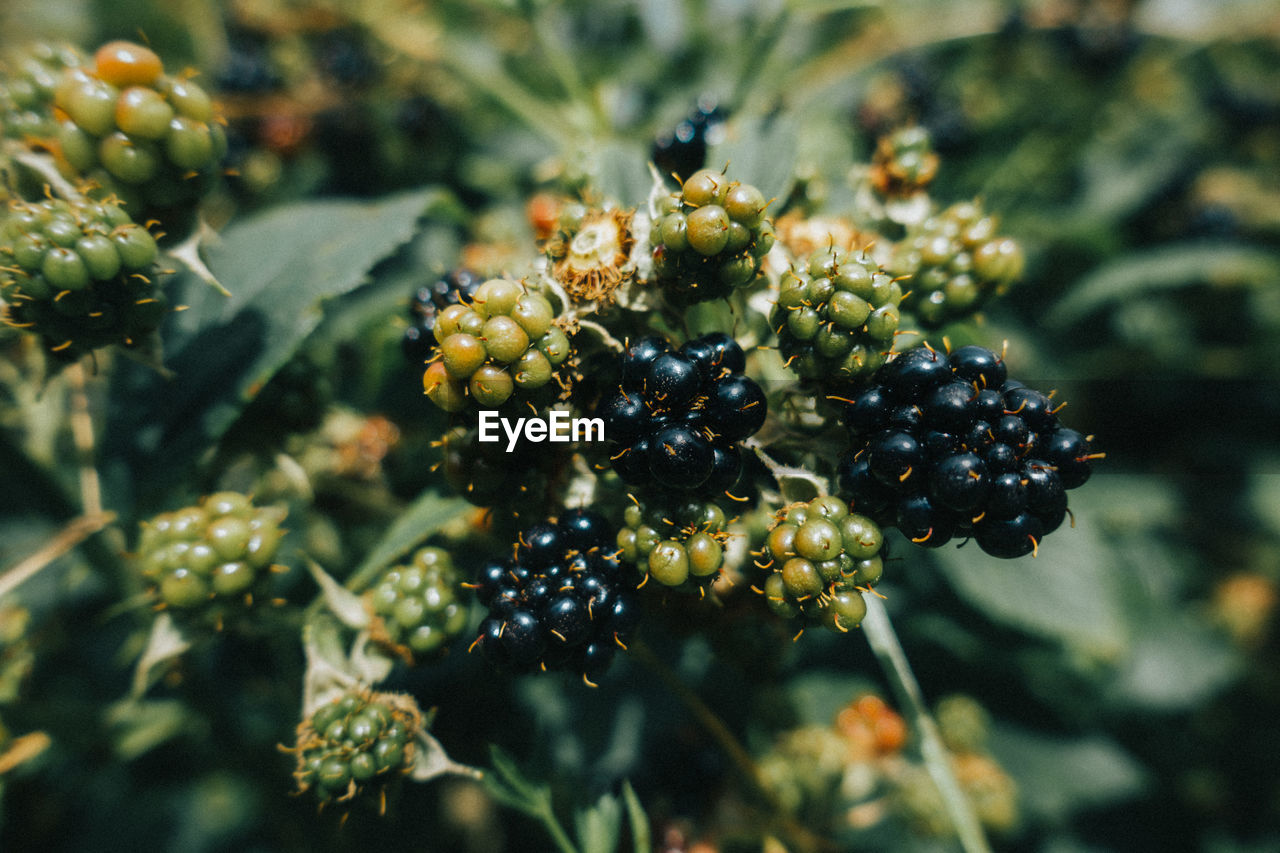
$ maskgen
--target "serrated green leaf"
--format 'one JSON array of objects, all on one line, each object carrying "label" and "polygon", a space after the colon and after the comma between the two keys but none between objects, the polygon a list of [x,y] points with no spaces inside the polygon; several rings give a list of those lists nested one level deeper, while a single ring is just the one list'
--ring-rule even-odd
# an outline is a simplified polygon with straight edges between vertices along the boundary
[{"label": "serrated green leaf", "polygon": [[1059,738],[1001,725],[992,730],[989,742],[992,753],[1018,785],[1020,801],[1026,812],[1044,821],[1062,822],[1075,812],[1096,804],[1114,803],[1139,794],[1147,782],[1146,776],[1140,765],[1120,748],[1105,738],[1095,736],[1076,739]]},{"label": "serrated green leaf", "polygon": [[120,365],[104,450],[109,461],[123,462],[140,481],[172,479],[218,440],[266,381],[292,356],[321,321],[326,301],[359,288],[375,265],[415,235],[422,219],[433,207],[447,205],[449,194],[434,188],[396,196],[377,202],[315,201],[278,208],[235,224],[208,251],[209,267],[233,295],[227,299],[188,275],[171,286],[179,301],[187,301],[189,309],[172,316],[163,331],[172,380],[134,365]]},{"label": "serrated green leaf", "polygon": [[987,555],[972,542],[961,548],[942,547],[933,555],[949,582],[964,600],[993,620],[1073,646],[1091,656],[1110,661],[1122,656],[1128,640],[1124,611],[1123,566],[1116,555],[1098,536],[1102,519],[1087,506],[1075,510],[1075,528],[1065,526],[1044,539],[1036,557],[1028,556],[1009,561]]},{"label": "serrated green leaf", "polygon": [[629,781],[625,779],[622,785],[623,798],[627,810],[628,820],[630,827],[634,853],[649,853],[652,849],[651,831],[648,818],[640,801]]},{"label": "serrated green leaf", "polygon": [[574,817],[580,853],[615,853],[619,838],[622,809],[618,799],[606,793],[592,806],[579,810]]},{"label": "serrated green leaf", "polygon": [[1093,312],[1115,303],[1146,293],[1180,288],[1191,285],[1204,284],[1215,286],[1253,286],[1274,285],[1280,277],[1280,260],[1271,253],[1234,244],[1207,244],[1169,246],[1141,252],[1132,252],[1104,265],[1077,283],[1067,296],[1048,314],[1049,322],[1060,327],[1081,321]]}]

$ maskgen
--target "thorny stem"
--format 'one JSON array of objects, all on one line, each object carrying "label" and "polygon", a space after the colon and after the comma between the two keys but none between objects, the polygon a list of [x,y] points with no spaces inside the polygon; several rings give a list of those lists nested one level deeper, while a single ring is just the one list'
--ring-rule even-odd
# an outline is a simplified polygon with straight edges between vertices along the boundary
[{"label": "thorny stem", "polygon": [[10,568],[0,575],[0,599],[4,596],[80,543],[112,522],[116,517],[114,513],[109,512],[81,516],[69,522],[49,541],[38,550]]},{"label": "thorny stem", "polygon": [[863,592],[868,611],[862,625],[871,648],[892,686],[905,712],[909,714],[920,737],[921,751],[926,768],[940,792],[963,849],[968,853],[990,853],[991,849],[979,822],[953,772],[948,751],[941,738],[937,725],[925,704],[921,690],[882,602],[874,592]]}]

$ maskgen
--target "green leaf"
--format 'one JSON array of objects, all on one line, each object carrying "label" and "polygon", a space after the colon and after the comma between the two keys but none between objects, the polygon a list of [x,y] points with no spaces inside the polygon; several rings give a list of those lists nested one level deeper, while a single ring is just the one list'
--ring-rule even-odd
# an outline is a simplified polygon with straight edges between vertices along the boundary
[{"label": "green leaf", "polygon": [[1145,772],[1136,761],[1109,740],[1096,736],[1074,739],[1059,738],[1001,725],[993,729],[989,743],[993,755],[1017,783],[1021,802],[1027,813],[1045,821],[1062,822],[1075,812],[1094,805],[1113,803],[1140,794],[1147,782]]},{"label": "green leaf", "polygon": [[616,797],[605,793],[594,806],[581,809],[575,814],[575,822],[580,853],[615,853],[619,839],[622,808]]},{"label": "green leaf", "polygon": [[785,199],[791,187],[796,160],[798,125],[794,118],[786,114],[763,117],[751,117],[732,124],[727,139],[709,151],[706,161],[709,167],[718,168],[728,164],[728,174],[732,179],[755,185],[767,199],[776,199],[775,205]]},{"label": "green leaf", "polygon": [[468,510],[472,506],[463,499],[456,497],[444,497],[434,492],[424,492],[400,514],[354,572],[348,586],[357,589],[367,583],[373,576],[432,535],[451,520]]},{"label": "green leaf", "polygon": [[1128,639],[1124,614],[1124,565],[1098,535],[1103,519],[1089,506],[1075,509],[1075,528],[1065,526],[1046,538],[1037,555],[1007,561],[986,555],[973,542],[962,548],[942,548],[932,554],[958,595],[993,620],[1073,646],[1094,657],[1112,661],[1124,653]]},{"label": "green leaf", "polygon": [[1142,252],[1132,252],[1100,267],[1077,283],[1070,292],[1048,315],[1053,326],[1064,327],[1083,320],[1094,312],[1116,303],[1149,293],[1202,284],[1220,287],[1273,285],[1280,276],[1280,259],[1268,252],[1228,243],[1204,243],[1164,247]]},{"label": "green leaf", "polygon": [[514,761],[502,748],[492,743],[490,748],[491,762],[495,772],[486,774],[483,779],[486,790],[499,801],[512,808],[534,816],[538,815],[543,805],[550,803],[550,792],[546,786],[536,784],[525,778]]},{"label": "green leaf", "polygon": [[622,789],[624,802],[626,806],[633,844],[634,853],[649,853],[652,849],[651,834],[649,820],[639,799],[629,781],[624,779]]},{"label": "green leaf", "polygon": [[1227,640],[1210,629],[1203,621],[1191,618],[1185,614],[1168,613],[1142,621],[1142,631],[1136,633],[1126,659],[1109,688],[1109,698],[1128,706],[1138,706],[1152,711],[1169,712],[1188,710],[1199,705],[1227,686],[1240,675],[1243,662]]},{"label": "green leaf", "polygon": [[378,202],[314,201],[274,209],[232,225],[208,251],[209,267],[233,295],[227,299],[188,275],[171,286],[190,307],[172,316],[163,333],[172,380],[134,365],[120,365],[104,450],[109,462],[125,465],[137,481],[172,480],[219,439],[261,387],[293,355],[321,321],[326,301],[359,288],[375,265],[413,237],[424,214],[448,203],[449,195],[435,188],[395,196]]}]

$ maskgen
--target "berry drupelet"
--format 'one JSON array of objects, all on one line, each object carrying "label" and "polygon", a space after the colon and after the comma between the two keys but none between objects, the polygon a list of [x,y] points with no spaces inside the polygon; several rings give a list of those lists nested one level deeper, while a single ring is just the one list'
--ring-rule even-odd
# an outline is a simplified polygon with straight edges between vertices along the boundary
[{"label": "berry drupelet", "polygon": [[923,346],[903,352],[884,366],[873,384],[848,402],[844,419],[854,443],[840,463],[841,486],[857,511],[871,516],[883,525],[895,525],[915,543],[937,548],[956,537],[973,536],[984,551],[996,557],[1013,558],[1035,551],[1043,537],[1059,527],[1067,514],[1067,490],[1081,486],[1091,474],[1091,462],[1102,455],[1091,452],[1091,439],[1061,425],[1051,397],[1008,379],[1004,359],[983,347],[965,346],[948,355]]},{"label": "berry drupelet", "polygon": [[474,272],[464,269],[458,269],[448,273],[432,283],[419,287],[413,294],[409,307],[410,324],[405,330],[402,337],[402,349],[407,360],[417,365],[429,358],[433,350],[438,344],[435,334],[436,321],[439,313],[449,306],[464,303],[472,298],[483,280]]},{"label": "berry drupelet", "polygon": [[597,413],[603,418],[606,438],[610,441],[612,466],[624,482],[636,486],[654,485],[676,491],[715,494],[731,488],[739,478],[742,462],[737,442],[754,434],[764,424],[768,403],[759,385],[742,374],[746,355],[727,334],[714,333],[689,341],[675,351],[663,338],[647,337],[633,343],[622,356],[620,389],[604,399]]},{"label": "berry drupelet", "polygon": [[556,520],[534,524],[521,533],[510,560],[490,560],[481,568],[473,585],[479,602],[490,610],[472,647],[479,645],[487,658],[497,666],[517,672],[560,669],[580,673],[589,685],[606,671],[618,648],[625,649],[638,624],[639,610],[632,583],[626,578],[615,554],[614,533],[602,516],[587,510],[567,510]]}]

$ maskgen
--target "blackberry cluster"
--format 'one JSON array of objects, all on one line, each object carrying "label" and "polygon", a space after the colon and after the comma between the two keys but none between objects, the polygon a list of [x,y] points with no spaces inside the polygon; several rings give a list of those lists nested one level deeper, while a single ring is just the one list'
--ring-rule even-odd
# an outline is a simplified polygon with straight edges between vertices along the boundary
[{"label": "blackberry cluster", "polygon": [[835,496],[819,496],[806,504],[798,503],[786,508],[769,532],[758,564],[770,572],[762,589],[772,611],[785,618],[801,617],[806,623],[820,623],[833,631],[846,632],[860,623],[867,610],[859,589],[877,584],[883,572],[883,533],[872,519],[849,511],[849,505]]},{"label": "blackberry cluster", "polygon": [[410,772],[415,760],[417,735],[423,730],[423,717],[415,702],[410,696],[357,689],[323,704],[297,726],[296,765],[294,776],[300,792],[313,789],[322,804],[352,801],[370,785],[381,788]]},{"label": "blackberry cluster", "polygon": [[704,96],[699,98],[693,109],[673,128],[665,130],[656,135],[651,148],[651,159],[663,175],[674,174],[683,182],[704,166],[709,145],[717,144],[724,135],[727,114],[711,96]]},{"label": "blackberry cluster", "polygon": [[273,560],[284,532],[279,526],[287,511],[278,507],[255,507],[247,496],[234,492],[220,492],[207,496],[199,505],[161,514],[144,523],[137,551],[137,564],[152,596],[178,618],[196,621],[207,620],[220,628],[226,616],[253,603],[254,595],[265,591]]},{"label": "blackberry cluster", "polygon": [[374,642],[412,664],[424,660],[441,651],[447,642],[462,632],[467,622],[467,610],[458,597],[460,578],[447,551],[436,547],[426,547],[415,552],[408,564],[391,566],[366,594],[366,605],[372,617],[371,634]]},{"label": "blackberry cluster", "polygon": [[704,168],[685,181],[680,192],[663,198],[659,206],[660,219],[653,235],[653,275],[669,297],[678,304],[688,304],[727,297],[733,290],[747,286],[756,280],[762,259],[776,241],[772,223],[764,217],[767,200],[755,186],[730,180],[721,173]]},{"label": "blackberry cluster", "polygon": [[623,562],[635,565],[640,573],[667,587],[704,588],[718,577],[724,563],[728,520],[723,510],[715,503],[694,498],[652,502],[634,499],[624,514],[624,526],[618,533],[616,541]]},{"label": "blackberry cluster", "polygon": [[1060,424],[1050,397],[1007,378],[1005,363],[994,352],[978,346],[964,346],[948,356],[924,346],[906,351],[884,365],[875,384],[864,390],[846,407],[845,418],[854,446],[840,463],[842,488],[851,496],[854,508],[885,525],[895,525],[916,543],[936,548],[958,536],[973,536],[985,553],[1011,559],[1034,551],[1043,537],[1060,526],[1067,512],[1067,491],[1083,484],[1091,473],[1090,439]]},{"label": "blackberry cluster", "polygon": [[73,46],[36,43],[6,55],[0,63],[0,135],[12,139],[45,142],[55,135],[57,125],[53,112],[54,93],[60,76],[64,70],[81,66],[84,62],[84,56]]},{"label": "blackberry cluster", "polygon": [[478,286],[469,302],[449,306],[438,313],[434,329],[440,359],[431,363],[423,374],[424,393],[438,406],[448,412],[462,411],[471,400],[477,408],[497,408],[518,392],[532,392],[547,386],[573,353],[566,333],[554,323],[555,311],[543,295],[527,291],[522,284],[504,279],[491,279]]},{"label": "blackberry cluster", "polygon": [[46,200],[38,202],[11,201],[0,222],[0,292],[7,303],[4,320],[11,326],[28,329],[42,338],[46,349],[58,358],[70,361],[93,349],[113,343],[133,345],[158,327],[167,310],[166,298],[152,280],[158,253],[156,241],[145,228],[134,223],[121,207],[109,202]]},{"label": "blackberry cluster", "polygon": [[928,130],[919,126],[911,126],[896,131],[880,138],[874,153],[870,176],[872,184],[879,193],[890,198],[909,197],[926,188],[936,175],[939,165],[939,158],[933,150]]},{"label": "blackberry cluster", "polygon": [[207,192],[219,173],[220,164],[227,151],[227,138],[208,94],[189,78],[166,75],[160,58],[148,48],[129,42],[109,42],[96,52],[93,65],[64,71],[55,91],[55,104],[66,117],[57,134],[60,155],[73,173],[90,179],[126,201],[130,210],[152,213],[192,205]]},{"label": "blackberry cluster", "polygon": [[981,308],[992,295],[999,293],[1021,277],[1025,264],[1024,253],[1016,240],[996,235],[997,222],[994,217],[985,214],[977,203],[961,202],[926,220],[913,230],[896,246],[887,267],[895,275],[909,277],[903,307],[927,327],[937,327],[952,321],[965,319]]},{"label": "blackberry cluster", "polygon": [[[559,455],[546,449],[546,445],[536,445],[520,439],[511,453],[506,452],[506,439],[496,442],[480,442],[477,429],[459,425],[451,428],[441,437],[439,445],[443,453],[442,470],[449,485],[470,503],[484,507],[500,505],[517,510],[540,506],[544,504]],[[519,477],[513,478],[512,471],[519,471]]]},{"label": "blackberry cluster", "polygon": [[434,282],[419,287],[414,294],[409,305],[410,324],[405,330],[402,337],[402,349],[406,358],[416,366],[427,359],[438,345],[435,330],[438,314],[451,305],[460,304],[471,299],[482,282],[478,275],[466,269],[458,269],[450,272]]},{"label": "blackberry cluster", "polygon": [[813,253],[804,271],[788,271],[781,280],[777,302],[769,320],[778,334],[779,348],[790,369],[803,378],[843,382],[872,375],[884,363],[898,330],[900,318],[898,307],[903,297],[900,284],[883,271],[865,251],[845,252],[832,248]]},{"label": "blackberry cluster", "polygon": [[612,466],[624,482],[634,486],[654,485],[677,491],[716,494],[733,487],[741,473],[742,461],[737,442],[754,434],[764,424],[768,403],[759,385],[742,374],[746,357],[736,342],[725,333],[713,333],[687,342],[675,352],[662,337],[646,337],[632,344],[622,357],[620,388],[602,402],[598,411],[604,422],[605,437],[610,441]]},{"label": "blackberry cluster", "polygon": [[569,510],[555,522],[538,523],[523,531],[510,560],[491,560],[480,569],[474,586],[479,600],[490,612],[481,625],[476,642],[495,665],[518,672],[561,669],[580,673],[589,684],[605,672],[618,648],[624,648],[638,626],[639,610],[632,584],[624,578],[622,568],[615,555],[614,535],[601,515],[585,510]]}]

